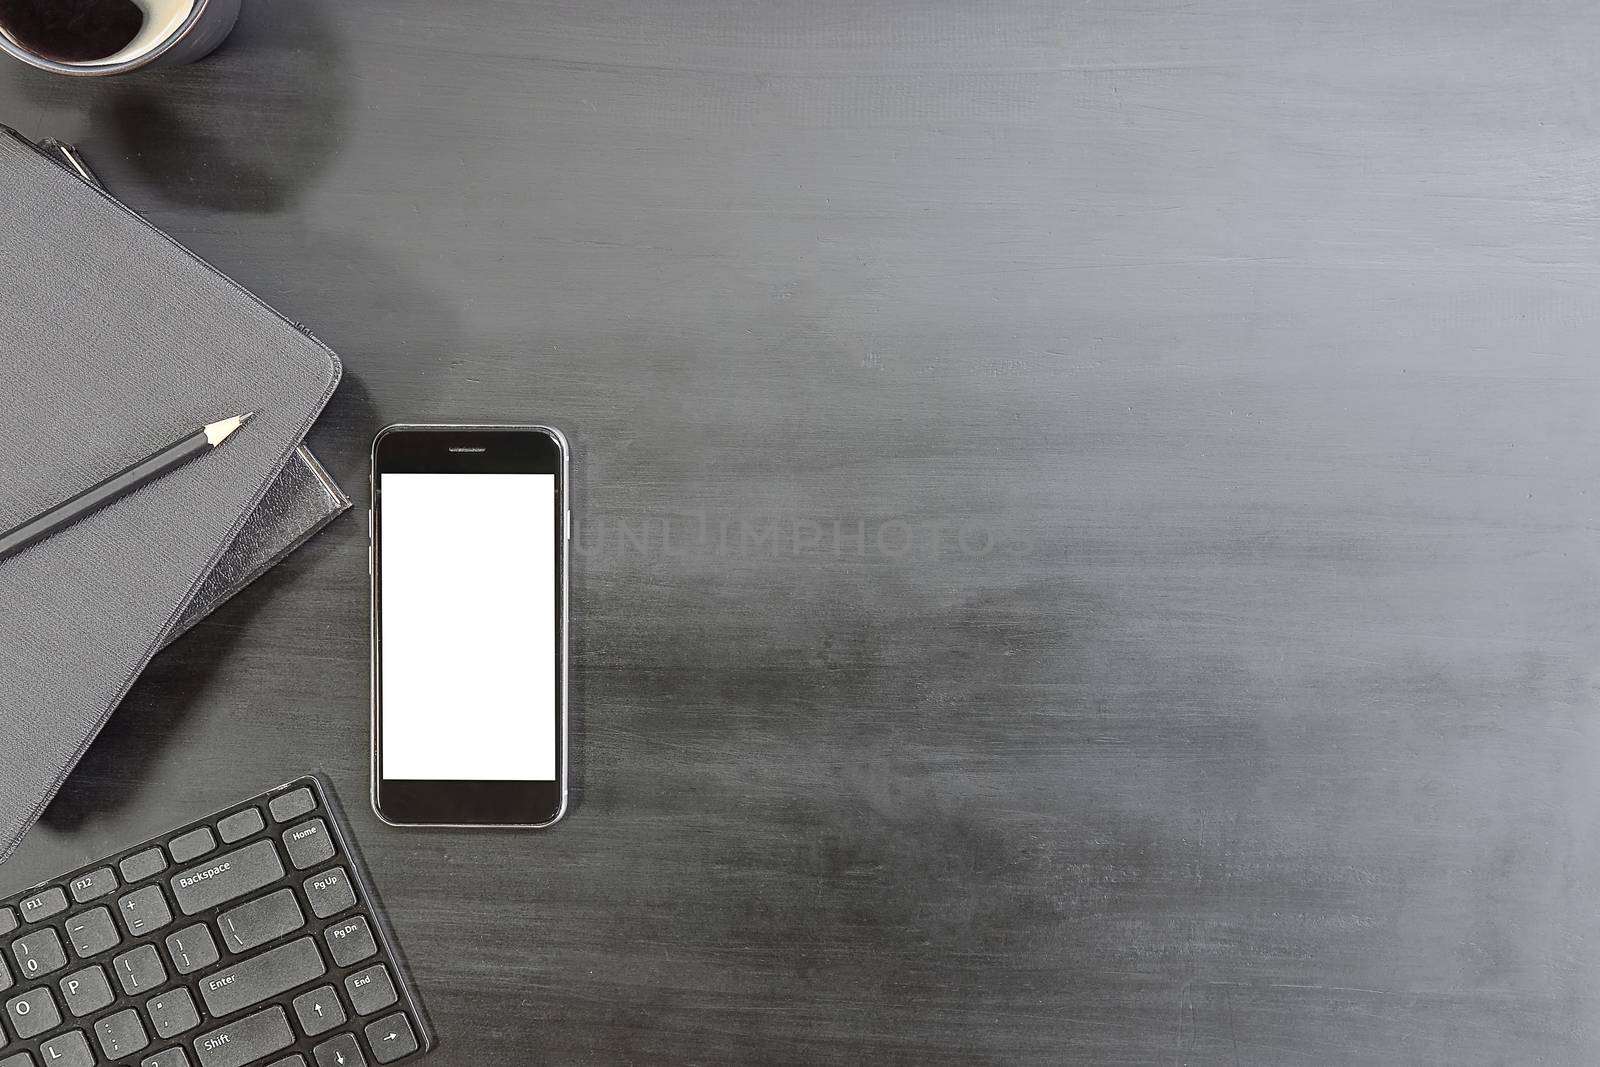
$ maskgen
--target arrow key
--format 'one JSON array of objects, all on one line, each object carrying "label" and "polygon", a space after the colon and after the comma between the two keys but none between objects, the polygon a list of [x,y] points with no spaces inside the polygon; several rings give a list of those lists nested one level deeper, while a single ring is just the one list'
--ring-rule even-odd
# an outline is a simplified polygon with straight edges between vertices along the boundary
[{"label": "arrow key", "polygon": [[326,985],[294,998],[293,1007],[302,1029],[307,1036],[317,1036],[335,1028],[345,1022],[347,1017],[342,1005],[331,985]]},{"label": "arrow key", "polygon": [[373,1056],[380,1065],[390,1063],[418,1050],[418,1043],[409,1021],[403,1013],[395,1013],[368,1025],[365,1029],[366,1037],[373,1050]]},{"label": "arrow key", "polygon": [[368,1062],[362,1053],[353,1034],[345,1033],[337,1036],[331,1040],[316,1047],[313,1052],[317,1067],[368,1067]]}]

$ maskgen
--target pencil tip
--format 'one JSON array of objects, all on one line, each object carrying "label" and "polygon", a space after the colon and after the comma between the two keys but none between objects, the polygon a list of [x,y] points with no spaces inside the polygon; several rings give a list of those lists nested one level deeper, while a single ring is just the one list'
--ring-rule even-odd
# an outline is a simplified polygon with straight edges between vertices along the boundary
[{"label": "pencil tip", "polygon": [[254,413],[253,412],[209,424],[202,429],[209,443],[213,447],[219,445],[244,424]]}]

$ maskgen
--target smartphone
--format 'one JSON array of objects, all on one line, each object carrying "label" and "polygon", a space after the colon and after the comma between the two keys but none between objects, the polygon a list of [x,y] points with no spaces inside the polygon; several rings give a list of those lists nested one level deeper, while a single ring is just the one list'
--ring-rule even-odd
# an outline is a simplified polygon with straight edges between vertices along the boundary
[{"label": "smartphone", "polygon": [[569,450],[562,433],[546,426],[391,425],[373,441],[369,555],[372,591],[373,808],[390,825],[540,828],[562,818],[567,800],[567,552],[571,526],[567,503]]}]

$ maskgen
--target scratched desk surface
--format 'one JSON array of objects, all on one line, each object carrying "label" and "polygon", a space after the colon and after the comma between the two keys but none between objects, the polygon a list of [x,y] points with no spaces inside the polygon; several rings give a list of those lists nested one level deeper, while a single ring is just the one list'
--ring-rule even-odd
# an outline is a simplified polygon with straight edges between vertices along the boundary
[{"label": "scratched desk surface", "polygon": [[333,345],[348,373],[311,443],[363,507],[366,447],[388,421],[551,421],[576,449],[573,672],[578,805],[560,829],[536,836],[390,830],[368,812],[366,531],[348,515],[157,659],[22,850],[0,872],[14,889],[312,768],[341,791],[443,1040],[437,1064],[1594,1063],[1600,1056],[1600,760],[1597,512],[1600,10],[1580,4],[1395,4],[947,2],[252,0],[227,50],[193,68],[87,84],[0,67],[0,121],[79,142],[114,192]]}]

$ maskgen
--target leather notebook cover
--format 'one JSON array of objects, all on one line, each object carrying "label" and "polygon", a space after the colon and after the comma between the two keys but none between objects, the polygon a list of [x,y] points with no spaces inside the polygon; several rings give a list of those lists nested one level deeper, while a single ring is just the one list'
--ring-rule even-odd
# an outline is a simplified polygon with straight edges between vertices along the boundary
[{"label": "leather notebook cover", "polygon": [[328,523],[351,506],[351,502],[305,445],[296,448],[290,459],[174,625],[164,644],[176,639],[220,605],[286,557]]},{"label": "leather notebook cover", "polygon": [[185,614],[280,474],[337,384],[341,368],[332,352],[109,197],[70,174],[11,131],[0,132],[0,458],[0,529],[9,528],[213,420],[252,410],[256,418],[222,446],[0,564],[0,860],[13,851],[155,651],[184,625]]}]

